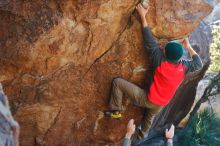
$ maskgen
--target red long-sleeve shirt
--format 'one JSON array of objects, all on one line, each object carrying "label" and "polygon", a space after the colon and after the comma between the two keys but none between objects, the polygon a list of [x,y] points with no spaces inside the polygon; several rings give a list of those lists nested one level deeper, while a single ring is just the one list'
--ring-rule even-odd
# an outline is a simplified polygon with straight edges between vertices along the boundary
[{"label": "red long-sleeve shirt", "polygon": [[192,56],[192,60],[184,60],[174,61],[166,59],[166,58],[160,48],[156,43],[149,28],[145,27],[143,29],[144,45],[148,52],[150,56],[151,60],[151,65],[152,73],[148,81],[147,90],[147,98],[153,103],[158,105],[163,106],[167,105],[174,95],[177,89],[181,83],[184,79],[185,75],[189,72],[192,72],[202,68],[202,62],[199,56],[200,55],[194,55]]}]

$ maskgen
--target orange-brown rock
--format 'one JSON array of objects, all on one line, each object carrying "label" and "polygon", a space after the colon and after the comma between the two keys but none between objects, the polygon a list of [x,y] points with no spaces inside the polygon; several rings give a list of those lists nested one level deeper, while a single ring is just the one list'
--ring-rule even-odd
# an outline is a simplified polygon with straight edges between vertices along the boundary
[{"label": "orange-brown rock", "polygon": [[[147,76],[148,67],[150,63],[143,47],[142,42],[141,27],[134,9],[139,0],[61,0],[26,1],[2,0],[0,4],[0,81],[3,82],[4,89],[10,100],[12,109],[17,119],[21,125],[21,146],[40,145],[52,146],[61,145],[71,146],[80,145],[92,145],[119,144],[124,135],[127,121],[131,118],[135,118],[136,123],[140,120],[142,113],[141,109],[125,101],[125,107],[124,118],[121,120],[104,119],[100,111],[107,109],[111,80],[115,77],[119,76],[137,84],[143,86]],[[147,18],[150,27],[160,43],[162,44],[168,40],[186,36],[196,28],[202,19],[210,13],[213,8],[202,0],[150,0],[150,8]]]}]

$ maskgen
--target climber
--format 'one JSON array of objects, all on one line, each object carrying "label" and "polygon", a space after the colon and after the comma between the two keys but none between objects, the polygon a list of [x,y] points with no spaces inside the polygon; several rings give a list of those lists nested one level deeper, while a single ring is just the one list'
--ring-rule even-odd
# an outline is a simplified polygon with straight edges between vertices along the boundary
[{"label": "climber", "polygon": [[[143,8],[140,3],[136,8],[140,16],[143,28],[142,29],[144,41],[144,46],[150,56],[151,64],[151,74],[149,78],[148,77],[147,89],[143,89],[134,84],[127,81],[121,78],[115,78],[112,82],[112,89],[110,97],[110,111],[105,111],[105,115],[114,118],[122,118],[121,110],[122,112],[122,99],[124,94],[127,97],[137,105],[146,109],[142,120],[141,125],[136,128],[137,139],[141,139],[145,137],[151,125],[152,120],[154,115],[158,113],[162,107],[166,106],[170,101],[174,95],[177,89],[183,80],[186,74],[190,72],[193,72],[202,68],[202,64],[201,60],[199,56],[193,49],[189,42],[188,38],[185,38],[182,45],[176,42],[169,42],[165,47],[164,51],[161,51],[159,46],[156,43],[148,26],[147,19],[146,21],[145,17],[148,11],[149,7],[147,9]],[[181,59],[183,52],[183,47],[187,49],[192,59],[190,60],[185,60]]]},{"label": "climber", "polygon": [[1,83],[0,85],[0,146],[19,146],[19,133],[20,129],[18,124],[14,119],[11,114],[11,112],[9,106],[7,97],[4,93],[2,89]]},{"label": "climber", "polygon": [[[135,131],[135,127],[134,120],[132,119],[130,120],[129,121],[127,127],[127,131],[125,137],[123,141],[122,146],[130,146],[131,144],[131,138]],[[174,132],[175,128],[173,124],[172,124],[169,130],[167,129],[166,128],[165,132],[166,142],[167,140],[166,145],[167,146],[173,146],[173,142]]]}]

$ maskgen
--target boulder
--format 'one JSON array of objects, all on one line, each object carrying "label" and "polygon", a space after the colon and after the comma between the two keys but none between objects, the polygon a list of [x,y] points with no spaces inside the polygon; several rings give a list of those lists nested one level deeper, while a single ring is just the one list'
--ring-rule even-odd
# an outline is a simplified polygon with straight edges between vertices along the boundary
[{"label": "boulder", "polygon": [[[125,100],[124,107],[124,117],[120,120],[114,120],[103,118],[102,111],[108,108],[108,104],[111,82],[113,78],[119,76],[139,85],[143,88],[148,75],[150,62],[147,54],[143,47],[143,43],[139,19],[135,11],[135,6],[140,2],[136,0],[77,0],[73,1],[69,0],[47,0],[39,1],[5,0],[0,2],[0,81],[4,84],[4,89],[10,100],[12,110],[21,127],[21,145],[25,146],[36,145],[45,145],[49,146],[64,145],[70,146],[81,145],[119,145],[124,136],[127,122],[130,118],[134,118],[136,123],[140,121],[143,112],[141,108],[132,105],[129,101]],[[150,0],[150,9],[146,18],[153,33],[157,38],[158,43],[162,46],[169,40],[185,37],[197,27],[202,19],[210,13],[213,7],[202,0],[188,1],[190,0]],[[172,111],[167,111],[166,115],[175,110],[172,115],[161,121],[157,121],[156,124],[163,125],[168,122],[179,120],[187,111],[194,99],[191,98],[194,94],[197,83],[202,77],[204,73],[196,73],[192,78],[188,77],[179,90],[171,104],[167,108],[175,107],[180,104],[179,108],[172,108]],[[203,54],[208,48],[199,52],[204,55],[203,59],[207,58],[207,54]],[[179,117],[180,112],[185,113]],[[184,105],[186,101],[190,105]],[[178,98],[183,100],[174,100]],[[206,68],[201,71],[205,72]],[[183,97],[182,92],[185,93]]]}]

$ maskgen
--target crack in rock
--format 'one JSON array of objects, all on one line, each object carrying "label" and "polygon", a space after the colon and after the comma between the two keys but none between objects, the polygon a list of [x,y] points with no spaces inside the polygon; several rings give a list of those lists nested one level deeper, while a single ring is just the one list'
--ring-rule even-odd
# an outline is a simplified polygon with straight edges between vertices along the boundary
[{"label": "crack in rock", "polygon": [[98,57],[94,60],[94,61],[89,67],[82,77],[83,80],[85,77],[89,72],[94,65],[105,55],[112,49],[119,40],[124,32],[125,32],[129,25],[130,19],[131,16],[130,15],[128,23],[126,25],[122,30],[123,31],[119,32],[119,34],[117,38],[112,44],[109,49],[108,49]]},{"label": "crack in rock", "polygon": [[49,132],[53,130],[52,129],[56,124],[59,119],[60,113],[61,115],[62,107],[60,107],[60,108],[55,118],[54,117],[54,121],[51,125],[49,129],[48,127],[48,129],[45,133],[43,137],[43,143],[44,143]]}]

